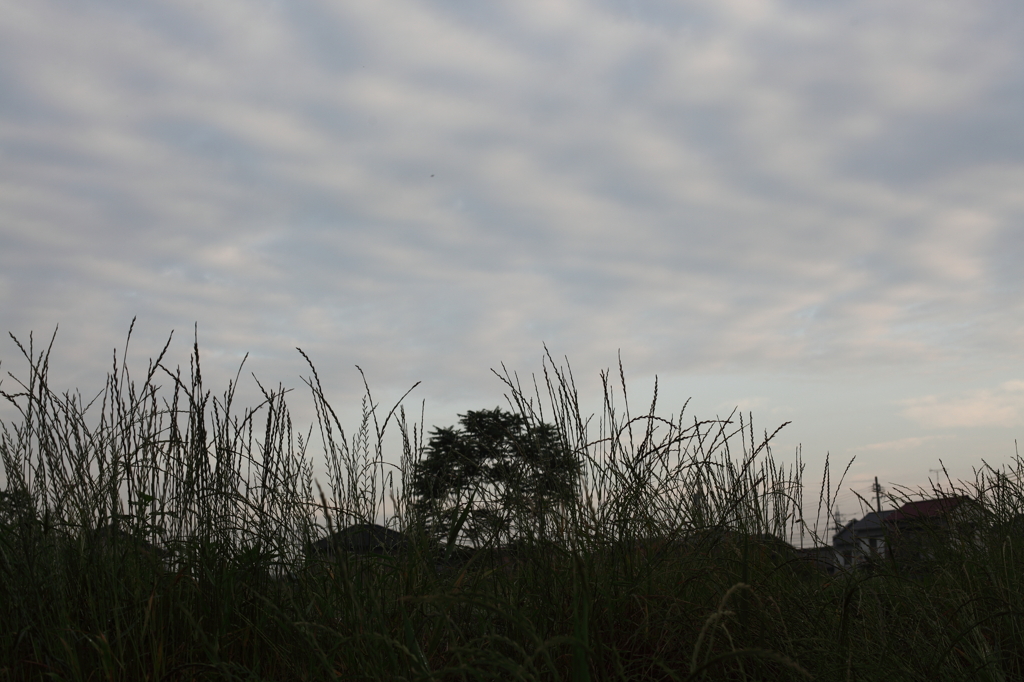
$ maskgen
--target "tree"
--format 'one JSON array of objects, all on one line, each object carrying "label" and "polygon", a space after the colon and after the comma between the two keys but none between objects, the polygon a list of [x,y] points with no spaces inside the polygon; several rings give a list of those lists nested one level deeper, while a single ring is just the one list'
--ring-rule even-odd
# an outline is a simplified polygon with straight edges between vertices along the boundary
[{"label": "tree", "polygon": [[423,458],[413,466],[412,487],[415,507],[434,536],[440,539],[447,537],[461,516],[465,516],[461,530],[463,535],[476,544],[492,538],[499,543],[530,532],[544,534],[548,520],[555,511],[574,496],[580,465],[555,426],[541,422],[531,423],[522,416],[497,409],[472,411],[459,415],[461,428],[449,427],[433,429]]}]

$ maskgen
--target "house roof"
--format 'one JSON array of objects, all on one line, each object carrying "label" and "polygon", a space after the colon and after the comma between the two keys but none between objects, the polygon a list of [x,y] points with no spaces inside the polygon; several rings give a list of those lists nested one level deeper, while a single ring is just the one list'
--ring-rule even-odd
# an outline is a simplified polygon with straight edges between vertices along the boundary
[{"label": "house roof", "polygon": [[403,533],[375,524],[356,524],[335,532],[332,536],[322,539],[312,544],[311,549],[313,553],[325,555],[334,552],[336,547],[349,552],[385,554],[395,553],[407,549],[410,543],[409,538]]},{"label": "house roof", "polygon": [[971,498],[963,496],[948,497],[910,502],[905,504],[891,515],[886,521],[892,523],[896,523],[906,520],[938,518],[952,511],[966,502],[970,502]]},{"label": "house roof", "polygon": [[853,533],[853,527],[857,520],[848,521],[843,528],[833,535],[833,543],[834,545],[843,540],[847,540],[852,539]]},{"label": "house roof", "polygon": [[892,510],[877,512],[870,512],[861,519],[848,522],[844,528],[833,536],[833,543],[846,541],[851,542],[855,537],[862,536],[866,536],[879,535],[890,516],[896,512]]},{"label": "house roof", "polygon": [[879,512],[871,512],[855,523],[853,529],[855,533],[860,533],[864,531],[877,529],[881,528],[887,519],[894,513],[893,509]]}]

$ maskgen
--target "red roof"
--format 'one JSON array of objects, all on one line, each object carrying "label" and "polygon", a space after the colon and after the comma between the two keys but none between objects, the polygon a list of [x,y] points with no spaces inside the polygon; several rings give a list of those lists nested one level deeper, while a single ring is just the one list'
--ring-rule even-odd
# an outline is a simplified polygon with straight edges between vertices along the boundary
[{"label": "red roof", "polygon": [[964,502],[971,499],[965,496],[958,496],[929,500],[925,500],[907,503],[890,515],[886,520],[890,522],[898,522],[902,520],[936,518],[948,513]]}]

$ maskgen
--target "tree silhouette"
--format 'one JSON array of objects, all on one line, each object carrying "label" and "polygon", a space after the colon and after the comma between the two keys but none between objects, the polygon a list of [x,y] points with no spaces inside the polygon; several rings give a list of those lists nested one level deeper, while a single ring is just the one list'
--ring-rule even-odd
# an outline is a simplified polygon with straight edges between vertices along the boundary
[{"label": "tree silhouette", "polygon": [[416,508],[432,534],[438,538],[446,538],[462,516],[461,534],[475,544],[492,540],[498,543],[510,541],[526,533],[545,534],[550,516],[562,505],[573,497],[580,468],[579,461],[569,449],[558,430],[550,424],[529,422],[521,416],[497,409],[470,411],[460,416],[460,427],[435,428],[430,437],[424,457],[413,466],[412,489]]}]

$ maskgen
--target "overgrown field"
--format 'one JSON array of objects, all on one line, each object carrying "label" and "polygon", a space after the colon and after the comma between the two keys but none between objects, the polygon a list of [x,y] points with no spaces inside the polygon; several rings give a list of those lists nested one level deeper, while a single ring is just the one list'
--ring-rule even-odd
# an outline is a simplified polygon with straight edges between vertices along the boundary
[{"label": "overgrown field", "polygon": [[[215,396],[202,383],[197,346],[187,372],[171,368],[163,353],[136,377],[116,361],[103,393],[87,405],[78,394],[52,392],[47,375],[49,351],[19,346],[27,363],[26,375],[7,376],[0,389],[21,415],[3,426],[0,448],[0,680],[334,680],[1024,680],[1024,537],[1018,519],[1024,508],[1020,458],[1007,469],[979,468],[975,483],[964,491],[988,511],[966,534],[936,537],[929,561],[910,566],[889,559],[867,570],[827,574],[776,539],[830,542],[832,526],[816,528],[812,518],[826,518],[839,484],[826,476],[804,493],[802,463],[781,466],[772,456],[770,433],[757,434],[747,417],[699,421],[687,416],[659,416],[655,399],[631,412],[622,376],[605,376],[602,413],[582,416],[572,375],[550,359],[528,393],[506,372],[508,406],[533,424],[551,423],[582,465],[573,500],[539,514],[525,504],[514,510],[516,539],[478,538],[473,549],[457,531],[438,541],[424,524],[403,478],[424,454],[423,424],[408,421],[403,407],[379,407],[367,389],[361,423],[346,431],[326,400],[312,364],[308,388],[320,419],[312,439],[291,424],[282,389],[266,390],[261,405],[239,408],[233,401],[234,384]],[[379,522],[411,538],[407,551],[366,556],[340,550],[330,557],[316,557],[305,549],[334,530],[359,522]],[[458,520],[487,490],[448,510]]]}]

